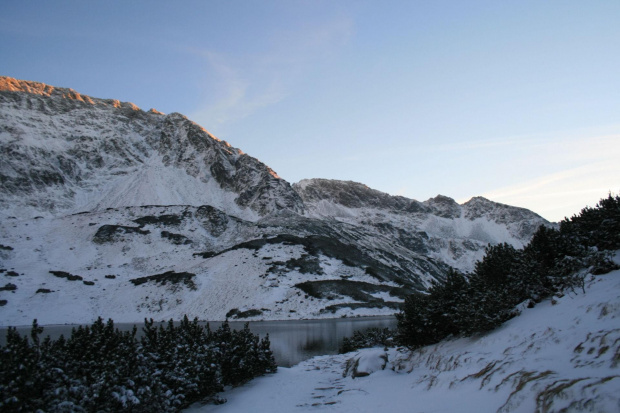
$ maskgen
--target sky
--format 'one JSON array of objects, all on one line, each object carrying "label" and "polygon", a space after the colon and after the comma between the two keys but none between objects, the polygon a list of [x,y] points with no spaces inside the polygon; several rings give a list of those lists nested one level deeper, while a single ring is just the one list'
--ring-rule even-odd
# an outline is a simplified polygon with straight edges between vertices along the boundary
[{"label": "sky", "polygon": [[290,183],[307,178],[349,179],[388,193],[423,201],[441,193],[463,203],[475,195],[499,202],[527,208],[554,222],[577,213],[585,206],[594,206],[599,199],[620,191],[620,0],[483,1],[251,0],[161,1],[41,1],[1,0],[0,5],[0,75],[71,88],[86,95],[132,102],[145,110],[154,108],[165,113],[180,112],[207,129],[214,135],[264,162]]}]

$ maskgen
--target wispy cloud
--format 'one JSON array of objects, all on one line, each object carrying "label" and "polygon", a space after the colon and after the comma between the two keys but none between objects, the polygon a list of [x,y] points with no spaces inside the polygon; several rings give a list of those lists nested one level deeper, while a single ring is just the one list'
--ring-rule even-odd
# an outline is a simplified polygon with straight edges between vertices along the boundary
[{"label": "wispy cloud", "polygon": [[531,155],[538,163],[546,155],[555,166],[555,172],[540,175],[516,184],[491,190],[482,195],[488,198],[500,202],[529,208],[552,220],[556,221],[574,214],[587,205],[592,206],[609,191],[616,192],[620,190],[620,135],[608,135],[589,138],[574,139],[563,142],[547,142],[539,146],[544,147],[543,154],[537,153]]},{"label": "wispy cloud", "polygon": [[209,125],[218,125],[246,117],[258,109],[280,102],[286,95],[285,88],[280,78],[263,73],[263,69],[259,68],[256,62],[240,63],[228,58],[224,55],[213,52],[203,52],[205,57],[215,77],[213,80],[217,86],[213,88],[216,92],[216,96],[211,96],[206,104],[190,116]]},{"label": "wispy cloud", "polygon": [[200,123],[215,127],[244,118],[263,108],[276,104],[289,96],[296,84],[312,69],[313,64],[337,52],[346,44],[353,31],[353,24],[350,19],[340,18],[318,25],[302,27],[294,31],[274,33],[270,48],[263,53],[235,56],[222,51],[212,50],[190,50],[204,58],[208,67],[208,81],[214,93],[206,98],[205,103],[190,115]]}]

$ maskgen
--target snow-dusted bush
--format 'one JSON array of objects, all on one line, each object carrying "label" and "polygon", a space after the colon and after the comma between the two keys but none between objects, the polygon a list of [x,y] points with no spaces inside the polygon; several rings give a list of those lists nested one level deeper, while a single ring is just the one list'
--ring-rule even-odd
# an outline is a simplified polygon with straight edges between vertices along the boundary
[{"label": "snow-dusted bush", "polygon": [[8,329],[6,346],[0,348],[0,410],[8,412],[28,411],[85,412],[172,412],[177,411],[196,401],[212,397],[226,385],[237,385],[259,375],[275,371],[276,366],[267,338],[261,340],[250,332],[248,326],[239,331],[231,330],[226,323],[214,332],[185,317],[176,327],[172,321],[165,325],[155,326],[153,320],[145,320],[144,335],[138,341],[136,327],[130,332],[120,332],[110,319],[106,324],[100,318],[91,326],[82,326],[73,330],[68,340],[61,336],[58,340],[39,339],[43,329],[34,321],[30,339],[20,336],[14,328]]},{"label": "snow-dusted bush", "polygon": [[363,331],[355,331],[352,337],[345,337],[339,348],[339,353],[345,353],[357,350],[361,348],[365,348],[381,346],[383,347],[394,345],[394,339],[395,331],[388,328],[378,328],[369,328]]},{"label": "snow-dusted bush", "polygon": [[560,224],[560,231],[564,234],[569,235],[577,240],[581,244],[598,248],[600,250],[616,250],[620,249],[620,195],[612,196],[610,193],[607,198],[601,199],[594,208],[588,207],[581,210],[580,214],[563,220]]},{"label": "snow-dusted bush", "polygon": [[221,382],[225,385],[230,385],[237,386],[244,383],[257,376],[267,373],[275,372],[276,366],[273,356],[270,350],[270,343],[268,335],[261,340],[249,330],[249,324],[245,323],[243,330],[231,330],[227,320],[216,330],[210,334],[210,339],[213,344],[217,356],[220,361],[221,375]]}]

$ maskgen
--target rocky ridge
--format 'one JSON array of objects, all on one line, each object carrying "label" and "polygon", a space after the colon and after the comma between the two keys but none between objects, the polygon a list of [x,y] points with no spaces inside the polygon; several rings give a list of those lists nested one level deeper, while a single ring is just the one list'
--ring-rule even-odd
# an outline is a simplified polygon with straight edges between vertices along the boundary
[{"label": "rocky ridge", "polygon": [[122,103],[115,100],[92,98],[64,88],[56,88],[39,83],[0,77],[0,153],[4,160],[0,168],[0,206],[5,215],[23,217],[46,216],[132,205],[167,204],[171,203],[197,205],[213,203],[245,218],[254,218],[283,210],[303,212],[303,204],[294,190],[272,170],[259,161],[211,135],[203,128],[177,113],[164,115],[154,110],[144,112],[131,103]]}]

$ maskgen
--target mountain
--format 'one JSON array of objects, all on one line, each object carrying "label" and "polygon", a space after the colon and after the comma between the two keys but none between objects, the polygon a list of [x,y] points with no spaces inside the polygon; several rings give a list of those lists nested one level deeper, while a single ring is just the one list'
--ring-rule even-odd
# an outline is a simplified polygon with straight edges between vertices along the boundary
[{"label": "mountain", "polygon": [[132,104],[86,96],[72,90],[0,76],[0,271],[7,285],[0,287],[0,311],[6,324],[29,324],[34,317],[41,323],[90,322],[99,315],[133,323],[149,316],[157,319],[178,318],[185,314],[203,319],[247,318],[262,319],[312,318],[393,313],[408,293],[427,290],[433,280],[442,279],[450,265],[468,272],[483,255],[487,243],[507,242],[517,247],[526,244],[538,226],[550,224],[532,211],[500,204],[479,197],[461,205],[444,195],[422,202],[383,193],[358,183],[318,179],[304,180],[291,186],[263,163],[209,134],[205,129],[177,113],[165,115],[155,110],[143,111]]}]

